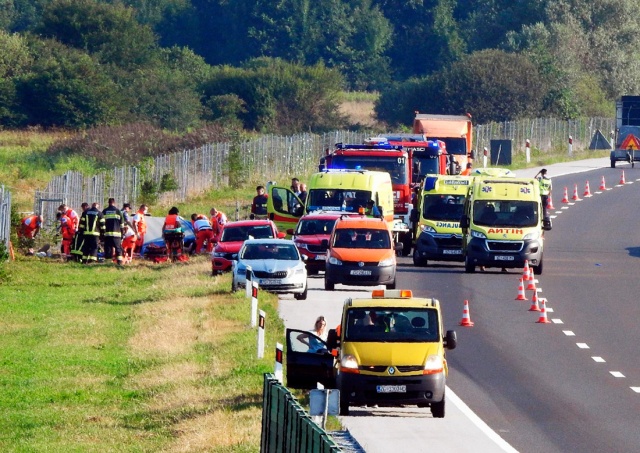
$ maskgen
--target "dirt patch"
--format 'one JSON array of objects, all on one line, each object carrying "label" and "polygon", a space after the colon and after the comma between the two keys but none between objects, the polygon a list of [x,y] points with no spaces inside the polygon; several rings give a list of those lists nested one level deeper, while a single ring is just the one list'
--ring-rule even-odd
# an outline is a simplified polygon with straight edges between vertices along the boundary
[{"label": "dirt patch", "polygon": [[371,101],[345,101],[340,106],[340,113],[348,118],[349,123],[354,124],[359,124],[366,127],[380,127],[379,122],[375,119],[374,112],[374,103]]},{"label": "dirt patch", "polygon": [[201,378],[205,373],[203,367],[193,362],[184,362],[180,363],[169,363],[159,367],[150,369],[135,376],[134,386],[139,389],[149,389],[172,384],[181,384],[190,382],[194,382]]}]

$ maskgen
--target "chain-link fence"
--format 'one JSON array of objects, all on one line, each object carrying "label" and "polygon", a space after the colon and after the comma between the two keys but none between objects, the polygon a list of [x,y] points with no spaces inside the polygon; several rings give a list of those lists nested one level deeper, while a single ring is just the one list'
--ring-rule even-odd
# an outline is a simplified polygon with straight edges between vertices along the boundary
[{"label": "chain-link fence", "polygon": [[9,249],[9,244],[11,229],[11,193],[5,189],[4,185],[0,185],[0,242],[4,243],[7,249]]},{"label": "chain-link fence", "polygon": [[[208,144],[199,148],[157,157],[145,167],[121,167],[92,176],[85,176],[76,172],[68,172],[51,180],[45,189],[36,191],[33,211],[44,215],[46,225],[51,225],[55,218],[55,213],[59,204],[65,203],[77,210],[82,202],[98,202],[104,206],[109,197],[115,198],[119,203],[130,202],[134,206],[138,203],[143,183],[149,183],[159,187],[163,179],[169,176],[177,188],[162,195],[165,203],[177,203],[215,187],[228,187],[231,172],[239,171],[243,174],[240,180],[246,183],[264,183],[269,180],[307,174],[314,171],[326,148],[330,148],[336,143],[362,143],[365,138],[371,136],[370,132],[336,131],[320,135],[307,133],[290,136],[265,135],[255,140],[235,144],[231,143]],[[479,150],[488,147],[491,139],[513,139],[515,153],[524,152],[525,141],[529,139],[532,147],[537,148],[544,152],[566,145],[568,137],[572,136],[575,149],[586,149],[597,129],[607,136],[614,128],[614,118],[588,118],[566,121],[555,119],[537,119],[479,125],[474,128],[474,149]],[[244,218],[246,206],[228,207],[235,210],[240,218]]]}]

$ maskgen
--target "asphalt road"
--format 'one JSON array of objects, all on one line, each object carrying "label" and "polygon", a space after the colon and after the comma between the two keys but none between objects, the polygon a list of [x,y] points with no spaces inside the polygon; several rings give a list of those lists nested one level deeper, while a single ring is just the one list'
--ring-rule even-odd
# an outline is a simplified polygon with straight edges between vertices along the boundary
[{"label": "asphalt road", "polygon": [[[425,450],[461,452],[519,451],[524,452],[621,452],[640,451],[638,416],[640,409],[640,328],[640,309],[637,299],[640,264],[640,236],[636,232],[640,219],[640,170],[626,166],[610,169],[608,158],[571,164],[555,164],[547,167],[553,180],[554,228],[545,234],[544,274],[538,277],[539,294],[547,299],[551,324],[538,324],[539,313],[529,311],[531,301],[515,301],[521,271],[500,272],[500,268],[466,275],[461,264],[445,264],[416,269],[409,258],[399,259],[398,288],[411,288],[415,295],[439,298],[444,310],[445,328],[458,331],[458,348],[447,353],[450,366],[446,418],[433,420],[428,409],[406,408],[352,408],[352,415],[341,420],[367,452]],[[323,313],[330,325],[338,325],[343,299],[367,294],[366,289],[338,286],[333,294],[321,290],[321,279],[312,278],[308,301],[283,298],[279,309],[287,327],[311,328],[316,316]],[[458,327],[464,300],[468,300],[474,327]],[[561,203],[564,186],[571,198],[575,189],[582,201]],[[517,171],[518,175],[533,176],[538,170]],[[593,197],[583,197],[587,180]],[[603,175],[608,190],[599,191]],[[623,169],[627,184],[619,185]]]}]

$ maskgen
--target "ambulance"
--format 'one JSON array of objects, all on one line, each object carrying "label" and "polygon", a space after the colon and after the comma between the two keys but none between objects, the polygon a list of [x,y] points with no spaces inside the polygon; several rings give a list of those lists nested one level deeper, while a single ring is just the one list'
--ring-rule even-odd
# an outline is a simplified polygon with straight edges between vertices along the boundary
[{"label": "ambulance", "polygon": [[413,263],[417,266],[426,266],[429,260],[442,261],[463,261],[462,234],[460,223],[467,194],[474,179],[472,176],[448,175],[427,175],[421,191],[419,207],[416,212],[418,221],[413,257]]},{"label": "ambulance", "polygon": [[551,225],[545,225],[538,181],[532,178],[510,178],[477,175],[470,187],[464,207],[464,212],[460,222],[463,236],[463,253],[466,273],[473,273],[477,266],[505,268],[523,268],[525,260],[532,266],[535,274],[541,274],[543,270],[544,231],[551,229]]}]

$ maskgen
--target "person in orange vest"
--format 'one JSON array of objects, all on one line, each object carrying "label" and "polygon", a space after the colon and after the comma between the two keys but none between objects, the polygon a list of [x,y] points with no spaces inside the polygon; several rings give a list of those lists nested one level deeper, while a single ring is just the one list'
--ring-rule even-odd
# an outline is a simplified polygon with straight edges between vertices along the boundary
[{"label": "person in orange vest", "polygon": [[469,162],[466,167],[460,174],[460,175],[465,176],[470,176],[471,174],[472,168],[472,164],[473,163]]},{"label": "person in orange vest", "polygon": [[66,259],[70,259],[71,255],[71,245],[76,232],[75,226],[73,221],[66,215],[59,211],[56,215],[57,220],[60,222],[59,228],[62,235],[61,252]]},{"label": "person in orange vest", "polygon": [[39,232],[41,228],[43,223],[43,219],[42,215],[33,215],[25,217],[21,221],[21,223],[17,233],[19,238],[32,239],[36,237]]},{"label": "person in orange vest", "polygon": [[219,242],[223,227],[227,222],[227,216],[223,212],[219,211],[215,208],[211,208],[210,213],[211,216],[210,221],[213,229],[214,235],[213,243]]},{"label": "person in orange vest", "polygon": [[122,243],[123,255],[123,262],[128,263],[132,261],[133,257],[133,251],[135,247],[136,243],[137,236],[133,229],[130,225],[125,223]]},{"label": "person in orange vest", "polygon": [[169,211],[162,227],[162,234],[166,245],[167,251],[172,260],[175,257],[182,254],[183,244],[184,238],[183,229],[181,221],[185,220],[179,215],[179,211],[177,207],[172,207]]},{"label": "person in orange vest", "polygon": [[213,251],[213,242],[214,234],[212,226],[208,218],[203,215],[198,215],[194,213],[191,217],[196,239],[195,249],[194,253],[198,254],[202,252],[203,247],[206,241],[206,249],[209,253]]},{"label": "person in orange vest", "polygon": [[133,229],[137,232],[138,238],[136,242],[136,247],[134,251],[140,253],[141,248],[144,244],[144,239],[147,228],[146,223],[145,217],[148,211],[148,205],[142,204],[139,209],[133,217]]},{"label": "person in orange vest", "polygon": [[68,217],[72,221],[74,225],[74,229],[77,230],[78,228],[79,223],[79,219],[80,219],[76,211],[70,208],[65,204],[61,204],[58,209],[58,213],[59,212]]}]

